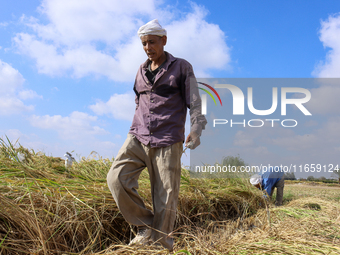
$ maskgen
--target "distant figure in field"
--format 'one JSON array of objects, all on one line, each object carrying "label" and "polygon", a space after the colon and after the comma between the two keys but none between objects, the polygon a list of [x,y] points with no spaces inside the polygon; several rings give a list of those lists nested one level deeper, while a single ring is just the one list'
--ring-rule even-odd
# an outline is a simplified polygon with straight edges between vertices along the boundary
[{"label": "distant figure in field", "polygon": [[276,168],[271,167],[265,171],[263,168],[262,173],[261,175],[257,174],[254,174],[250,179],[250,183],[257,188],[266,191],[271,199],[275,188],[277,189],[275,206],[281,206],[282,204],[283,197],[284,183],[284,173],[282,169],[283,168],[275,167]]},{"label": "distant figure in field", "polygon": [[65,164],[65,168],[68,169],[72,166],[73,161],[75,161],[74,157],[72,157],[72,154],[68,152],[65,152],[67,153],[63,156],[66,157]]}]

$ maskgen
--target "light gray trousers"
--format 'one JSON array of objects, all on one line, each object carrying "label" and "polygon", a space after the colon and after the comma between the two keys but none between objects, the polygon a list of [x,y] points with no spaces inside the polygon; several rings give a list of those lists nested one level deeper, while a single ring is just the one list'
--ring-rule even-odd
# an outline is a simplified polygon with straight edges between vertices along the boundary
[{"label": "light gray trousers", "polygon": [[[176,215],[177,204],[179,192],[181,171],[181,158],[183,147],[181,142],[166,147],[156,148],[152,148],[141,143],[134,135],[128,134],[128,137],[120,150],[107,176],[108,186],[119,209],[126,221],[133,225],[140,226],[148,225],[152,228],[151,241],[155,242],[158,241],[166,248],[172,251],[173,245],[173,238],[167,235],[173,231]],[[138,179],[142,171],[147,166],[150,178],[153,207],[153,212],[146,208],[142,199],[137,192],[138,186]]]}]

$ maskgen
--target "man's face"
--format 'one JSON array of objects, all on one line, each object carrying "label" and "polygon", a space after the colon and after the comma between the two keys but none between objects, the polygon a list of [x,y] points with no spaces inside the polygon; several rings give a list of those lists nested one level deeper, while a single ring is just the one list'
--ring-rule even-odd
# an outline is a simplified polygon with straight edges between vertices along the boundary
[{"label": "man's face", "polygon": [[145,51],[150,61],[155,62],[157,62],[163,54],[164,52],[164,45],[166,45],[167,37],[165,36],[161,37],[154,35],[145,35],[147,36],[142,36],[141,39],[144,51]]}]

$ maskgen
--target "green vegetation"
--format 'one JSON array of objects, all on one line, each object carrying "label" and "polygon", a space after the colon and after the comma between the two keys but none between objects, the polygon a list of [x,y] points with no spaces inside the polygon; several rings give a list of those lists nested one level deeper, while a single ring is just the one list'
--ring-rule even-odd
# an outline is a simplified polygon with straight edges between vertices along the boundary
[{"label": "green vegetation", "polygon": [[285,173],[284,175],[284,179],[287,180],[296,180],[296,178],[294,172],[290,172],[292,173]]},{"label": "green vegetation", "polygon": [[222,161],[222,165],[226,166],[230,165],[231,166],[237,166],[235,167],[245,166],[247,165],[241,157],[240,159],[240,155],[236,155],[238,156],[229,156],[225,157]]}]

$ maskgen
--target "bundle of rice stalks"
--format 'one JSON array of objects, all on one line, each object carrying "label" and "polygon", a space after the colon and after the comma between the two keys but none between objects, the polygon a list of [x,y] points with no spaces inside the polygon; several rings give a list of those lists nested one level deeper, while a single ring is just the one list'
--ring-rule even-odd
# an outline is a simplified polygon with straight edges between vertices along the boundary
[{"label": "bundle of rice stalks", "polygon": [[[132,237],[130,226],[126,223],[115,204],[106,184],[105,176],[111,164],[100,160],[89,159],[73,165],[67,173],[60,170],[64,162],[41,154],[31,154],[31,161],[24,163],[11,160],[1,161],[0,171],[1,175],[0,180],[1,203],[0,210],[0,254],[36,254],[87,253],[99,252],[113,245],[122,245],[128,243]],[[179,199],[178,214],[176,226],[180,231],[178,236],[189,227],[205,228],[210,220],[219,220],[223,221],[230,217],[245,216],[255,212],[259,205],[255,202],[262,196],[241,180],[237,188],[226,180],[211,179],[204,181],[190,178],[188,172],[183,171],[181,192]],[[139,192],[145,200],[147,207],[152,208],[150,185],[146,169],[141,175]],[[92,170],[96,175],[90,175]],[[97,167],[102,168],[99,172]]]},{"label": "bundle of rice stalks", "polygon": [[0,157],[2,158],[6,158],[14,160],[19,162],[20,161],[18,157],[18,152],[13,145],[14,146],[6,135],[6,140],[0,138]]},{"label": "bundle of rice stalks", "polygon": [[[285,206],[270,209],[271,219],[271,224],[267,224],[267,213],[265,209],[260,209],[255,215],[242,219],[221,221],[223,222],[212,221],[204,228],[193,225],[185,225],[175,230],[175,254],[248,254],[340,254],[340,220],[339,213],[340,205],[320,199],[303,198],[292,202]],[[155,246],[140,246],[112,245],[111,247],[97,254],[168,254],[166,250],[161,250]],[[321,209],[316,206],[308,207],[311,203],[320,205]]]},{"label": "bundle of rice stalks", "polygon": [[1,203],[0,206],[0,235],[2,240],[1,242],[2,244],[0,250],[1,254],[10,254],[15,252],[22,253],[40,251],[47,252],[47,250],[51,250],[55,247],[51,247],[49,243],[44,242],[43,237],[48,235],[47,231],[39,225],[36,218],[15,204],[10,200],[4,197],[0,194]]},{"label": "bundle of rice stalks", "polygon": [[[106,177],[113,160],[89,157],[73,164],[70,169],[65,169],[63,160],[32,151],[26,151],[28,160],[24,162],[17,161],[0,153],[0,254],[88,254],[92,253],[105,254],[167,254],[166,250],[156,246],[147,247],[129,246],[124,245],[132,238],[131,227],[126,223],[115,204],[106,184]],[[178,205],[178,212],[174,234],[176,243],[175,248],[179,253],[204,254],[236,253],[255,248],[259,239],[254,237],[254,233],[260,233],[270,240],[277,231],[272,230],[277,226],[281,226],[280,220],[275,208],[271,209],[273,226],[269,227],[264,201],[261,192],[250,185],[248,179],[242,178],[217,178],[201,179],[190,178],[189,171],[183,170],[181,178],[181,187]],[[145,201],[147,207],[152,209],[149,175],[146,170],[141,173],[138,191]],[[246,244],[243,236],[249,236],[252,241]],[[274,242],[283,242],[281,237]],[[321,211],[324,206],[320,203]]]},{"label": "bundle of rice stalks", "polygon": [[56,187],[50,184],[45,185],[41,182],[36,184],[28,183],[26,193],[21,190],[16,190],[2,189],[5,195],[0,195],[0,238],[1,242],[0,249],[0,254],[59,254],[63,252],[83,253],[97,251],[109,246],[113,242],[119,243],[126,240],[124,239],[129,231],[129,227],[120,214],[111,197],[100,195],[102,188],[97,186],[91,187],[76,187],[72,190],[72,186]]},{"label": "bundle of rice stalks", "polygon": [[[259,201],[263,201],[262,193],[251,185],[248,180],[243,178],[235,179],[236,178],[230,179],[225,178],[221,179],[193,179],[189,177],[188,171],[182,171],[181,191],[179,198],[179,211],[193,222],[197,223],[199,221],[204,222],[207,220],[223,221],[227,219],[231,219],[240,217],[242,218],[250,215],[256,212],[260,208],[265,205]],[[190,224],[186,219],[182,218],[179,224],[187,223]]]},{"label": "bundle of rice stalks", "polygon": [[80,178],[84,178],[93,181],[98,180],[102,181],[106,181],[106,177],[114,159],[104,159],[100,156],[94,151],[92,151],[90,155],[87,158],[83,157],[81,158],[80,162],[74,162],[70,171],[74,176]]},{"label": "bundle of rice stalks", "polygon": [[[270,209],[272,222],[271,226],[260,223],[265,221],[266,215],[265,210],[260,210],[256,215],[249,218],[248,221],[252,222],[253,228],[248,231],[234,235],[230,241],[234,244],[230,246],[229,251],[241,254],[263,253],[306,254],[340,254],[340,234],[339,205],[333,205],[332,202],[319,199],[302,198],[291,202],[286,206]],[[322,205],[320,210],[308,207],[310,203]]]}]

